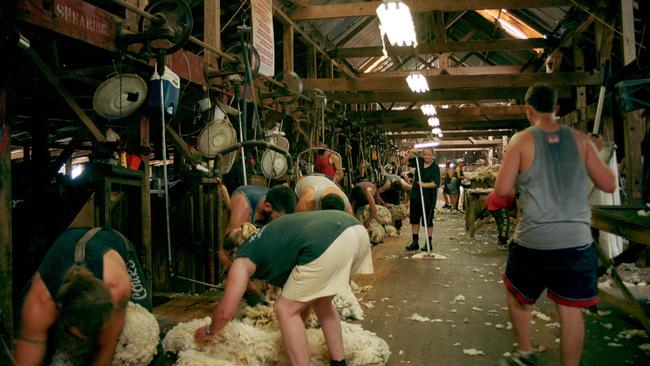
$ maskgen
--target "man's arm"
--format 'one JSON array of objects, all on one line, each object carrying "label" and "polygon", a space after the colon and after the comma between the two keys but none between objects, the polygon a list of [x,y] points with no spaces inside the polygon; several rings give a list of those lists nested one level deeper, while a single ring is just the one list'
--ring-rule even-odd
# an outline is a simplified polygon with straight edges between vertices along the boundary
[{"label": "man's arm", "polygon": [[56,322],[57,312],[56,305],[52,299],[38,272],[32,279],[32,284],[26,296],[23,304],[20,328],[15,343],[13,355],[15,364],[22,366],[41,365],[45,357],[47,346],[47,330]]},{"label": "man's arm", "polygon": [[111,365],[115,350],[118,338],[125,324],[126,313],[126,309],[129,298],[128,296],[118,301],[113,312],[106,323],[98,337],[97,342],[99,349],[92,365],[95,366]]},{"label": "man's arm", "polygon": [[366,228],[370,226],[370,222],[371,222],[373,218],[375,218],[377,211],[375,200],[374,201],[372,189],[366,189],[365,192],[366,198],[370,207],[370,213],[367,219],[364,223],[364,225]]},{"label": "man's arm", "polygon": [[249,258],[241,257],[234,261],[228,274],[227,283],[223,299],[213,313],[211,324],[198,328],[195,333],[195,339],[200,342],[208,341],[211,336],[219,333],[228,323],[232,319],[245,292],[250,278],[255,272],[256,266]]},{"label": "man's arm", "polygon": [[614,174],[611,170],[601,158],[594,144],[589,137],[580,132],[580,138],[585,146],[585,155],[584,153],[585,164],[588,174],[596,187],[605,192],[610,193],[614,192],[617,186],[616,178]]},{"label": "man's arm", "polygon": [[499,197],[508,197],[513,195],[518,173],[519,175],[521,156],[521,133],[517,133],[513,137],[507,147],[495,184],[495,194]]},{"label": "man's arm", "polygon": [[296,205],[295,212],[302,212],[311,211],[315,209],[315,193],[314,188],[310,187],[305,187],[302,191],[300,196]]},{"label": "man's arm", "polygon": [[342,179],[344,174],[343,171],[340,160],[338,156],[334,154],[330,154],[332,166],[335,168],[335,174],[333,178],[334,183],[339,184],[339,183]]}]

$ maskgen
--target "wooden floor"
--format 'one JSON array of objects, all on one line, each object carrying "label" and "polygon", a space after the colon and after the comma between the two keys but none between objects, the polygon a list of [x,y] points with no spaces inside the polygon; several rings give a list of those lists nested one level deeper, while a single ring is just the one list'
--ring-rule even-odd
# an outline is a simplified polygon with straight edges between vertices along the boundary
[{"label": "wooden floor", "polygon": [[[504,287],[500,280],[507,254],[496,249],[496,235],[493,223],[486,224],[477,231],[474,240],[465,235],[463,213],[438,212],[434,226],[434,252],[446,256],[447,260],[411,259],[403,248],[411,240],[410,225],[404,229],[401,237],[388,239],[373,248],[375,274],[355,277],[355,281],[359,286],[372,285],[369,289],[361,293],[360,300],[366,315],[365,320],[359,322],[364,328],[375,332],[389,343],[392,355],[388,365],[495,365],[501,354],[512,349],[513,339],[512,330],[506,329],[509,320],[505,305]],[[650,353],[639,350],[639,345],[650,341],[637,337],[627,339],[616,337],[620,331],[633,328],[640,329],[639,323],[606,304],[601,304],[599,309],[611,313],[603,316],[585,315],[587,333],[582,365],[650,365]],[[559,344],[555,341],[559,336],[553,305],[544,295],[538,305],[539,313],[550,316],[550,320],[534,318],[533,334],[535,344],[545,349],[540,356],[540,365],[559,365]],[[184,321],[209,314],[215,305],[215,297],[178,297],[171,302],[156,308],[155,314],[165,329],[179,321]],[[420,322],[409,319],[415,313],[430,318],[435,322]],[[471,356],[463,353],[471,349],[484,352],[483,356]]]}]

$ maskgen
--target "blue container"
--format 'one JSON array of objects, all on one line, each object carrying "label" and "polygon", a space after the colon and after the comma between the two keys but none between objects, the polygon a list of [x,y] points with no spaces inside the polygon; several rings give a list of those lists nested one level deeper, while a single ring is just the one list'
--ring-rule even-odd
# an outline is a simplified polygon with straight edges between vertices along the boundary
[{"label": "blue container", "polygon": [[178,108],[180,89],[180,77],[165,65],[165,71],[161,78],[155,70],[148,83],[149,90],[147,104],[152,109],[161,110],[161,99],[160,94],[161,88],[160,83],[162,78],[162,86],[163,96],[162,100],[166,115],[173,116]]},{"label": "blue container", "polygon": [[621,108],[624,112],[628,112],[639,109],[650,107],[650,79],[645,79],[625,80],[620,82],[615,85],[617,91],[616,98]]}]

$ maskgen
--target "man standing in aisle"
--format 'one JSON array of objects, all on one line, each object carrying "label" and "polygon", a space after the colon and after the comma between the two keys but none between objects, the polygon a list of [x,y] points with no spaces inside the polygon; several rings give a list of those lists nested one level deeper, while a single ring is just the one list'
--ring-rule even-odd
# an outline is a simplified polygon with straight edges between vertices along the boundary
[{"label": "man standing in aisle", "polygon": [[613,192],[617,186],[614,175],[600,158],[594,145],[588,135],[557,123],[557,91],[547,84],[537,83],[528,89],[525,98],[527,117],[532,126],[514,135],[508,146],[495,186],[496,196],[503,197],[513,196],[515,188],[519,194],[520,219],[517,224],[503,279],[506,287],[508,308],[518,345],[510,357],[501,360],[502,365],[535,365],[536,361],[531,342],[530,325],[532,305],[546,288],[548,297],[556,303],[561,325],[560,342],[561,362],[563,366],[579,365],[584,339],[584,327],[581,308],[597,304],[597,257],[591,234],[591,212],[588,199],[587,185],[589,177],[598,188],[606,192]]},{"label": "man standing in aisle", "polygon": [[[422,154],[422,158],[415,157],[409,161],[409,166],[416,168],[413,184],[410,194],[409,212],[410,214],[410,222],[412,226],[412,242],[404,249],[409,250],[417,250],[419,247],[419,230],[421,219],[426,220],[427,233],[430,246],[431,244],[434,210],[437,198],[437,188],[440,183],[440,171],[438,165],[433,159],[433,148],[424,148]],[[427,251],[426,244],[422,250]],[[424,202],[424,213],[423,211],[422,202]],[[423,197],[419,194],[422,192]]]}]

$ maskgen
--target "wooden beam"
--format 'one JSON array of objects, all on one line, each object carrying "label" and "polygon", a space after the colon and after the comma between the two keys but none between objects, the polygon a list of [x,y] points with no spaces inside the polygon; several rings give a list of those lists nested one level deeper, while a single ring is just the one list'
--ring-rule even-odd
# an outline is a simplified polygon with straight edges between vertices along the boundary
[{"label": "wooden beam", "polygon": [[[3,326],[5,334],[2,341],[12,341],[14,320],[13,307],[13,257],[12,250],[13,246],[12,235],[12,185],[11,142],[11,133],[9,121],[7,117],[7,90],[4,85],[0,87],[0,293],[4,294],[0,298],[0,320]],[[0,71],[5,77],[9,70]],[[5,359],[4,355],[0,359]]]},{"label": "wooden beam", "polygon": [[288,72],[294,71],[294,35],[293,28],[289,25],[283,25],[283,67],[284,75],[288,75]]},{"label": "wooden beam", "polygon": [[299,26],[293,21],[289,17],[283,10],[278,7],[274,4],[273,9],[274,14],[280,22],[284,24],[289,25],[299,34],[300,34],[305,41],[316,49],[320,53],[322,54],[324,58],[331,62],[332,64],[338,68],[348,76],[352,78],[356,78],[356,74],[345,65],[335,60],[327,54],[327,52],[314,40]]},{"label": "wooden beam", "polygon": [[[445,69],[440,68],[421,70],[419,72],[426,76],[435,76],[443,74],[443,69],[447,75],[487,75],[510,74],[517,74],[521,73],[521,66],[515,65],[506,65],[504,66],[490,66],[468,67],[449,67]],[[412,71],[397,70],[395,71],[372,72],[363,74],[359,79],[377,77],[397,77],[404,78],[409,75]]]},{"label": "wooden beam", "polygon": [[[486,9],[509,9],[554,7],[571,5],[571,1],[565,0],[469,0],[464,1],[452,0],[405,0],[413,13],[424,13],[436,11],[442,11],[446,12],[467,10]],[[376,9],[381,3],[381,1],[363,2],[320,5],[311,5],[303,6],[299,5],[289,13],[293,21],[367,16],[376,15]]]},{"label": "wooden beam", "polygon": [[[507,120],[460,122],[452,122],[446,123],[442,121],[440,127],[442,131],[461,130],[499,129],[521,129],[530,125],[528,121],[519,119],[520,120]],[[412,121],[397,123],[387,123],[369,124],[382,129],[389,130],[394,132],[413,131],[422,131],[423,129],[430,128],[425,121],[410,120]]]},{"label": "wooden beam", "polygon": [[641,144],[647,128],[646,124],[646,120],[644,116],[645,109],[637,110],[625,113],[624,126],[625,155],[626,189],[628,196],[628,204],[641,204],[641,185],[643,173],[642,168],[642,161]]},{"label": "wooden beam", "polygon": [[621,25],[623,34],[621,38],[622,46],[622,50],[623,66],[628,65],[636,59],[635,25],[634,10],[633,8],[634,4],[634,0],[620,0],[621,8]]},{"label": "wooden beam", "polygon": [[316,53],[313,47],[311,46],[306,46],[306,68],[307,78],[318,78],[317,70]]},{"label": "wooden beam", "polygon": [[[526,109],[524,105],[514,105],[510,106],[492,106],[472,107],[437,109],[437,115],[441,122],[462,121],[489,121],[502,119],[526,119]],[[368,121],[382,121],[385,123],[392,121],[400,121],[413,119],[425,121],[429,118],[418,109],[413,110],[399,110],[356,112],[349,112],[348,116],[352,118],[362,118]]]},{"label": "wooden beam", "polygon": [[[204,42],[209,45],[218,50],[221,50],[221,41],[220,37],[221,27],[220,17],[221,11],[220,0],[204,0]],[[217,56],[206,49],[204,49],[204,59],[209,66],[213,67],[217,67]]]},{"label": "wooden beam", "polygon": [[[512,88],[526,88],[537,82],[545,82],[557,87],[562,86],[581,86],[600,85],[600,73],[578,72],[566,72],[549,74],[543,73],[510,74],[473,76],[463,75],[446,75],[428,76],[427,80],[430,90],[445,90],[461,88],[501,88],[505,86]],[[400,77],[375,77],[373,78],[359,78],[351,80],[346,78],[324,79],[305,79],[304,83],[306,88],[318,88],[322,90],[331,92],[340,91],[410,91],[405,79]]]},{"label": "wooden beam", "polygon": [[[390,56],[418,54],[427,54],[488,51],[515,50],[530,50],[536,48],[549,48],[549,43],[546,39],[540,38],[533,38],[529,39],[497,40],[466,41],[462,42],[434,42],[426,44],[422,44],[415,48],[405,47],[385,47]],[[341,58],[353,58],[364,57],[383,56],[382,47],[337,48],[329,53],[334,57]]]},{"label": "wooden beam", "polygon": [[[474,88],[468,88],[466,89],[432,90],[426,93],[414,93],[410,91],[402,91],[380,92],[369,91],[353,92],[331,92],[327,93],[329,100],[335,100],[345,104],[384,102],[411,102],[415,101],[435,103],[441,103],[446,102],[450,104],[453,102],[463,103],[469,100],[479,102],[511,100],[512,99],[523,99],[526,92],[527,88],[504,88],[496,89]],[[572,91],[567,88],[557,88],[559,98],[572,98]]]},{"label": "wooden beam", "polygon": [[[503,129],[497,130],[494,129],[490,130],[452,130],[442,131],[444,138],[459,138],[476,137],[499,136],[511,136],[516,131],[513,129]],[[431,137],[431,133],[430,130],[425,130],[421,131],[411,131],[395,134],[390,134],[389,138],[406,139],[413,138]]]}]

